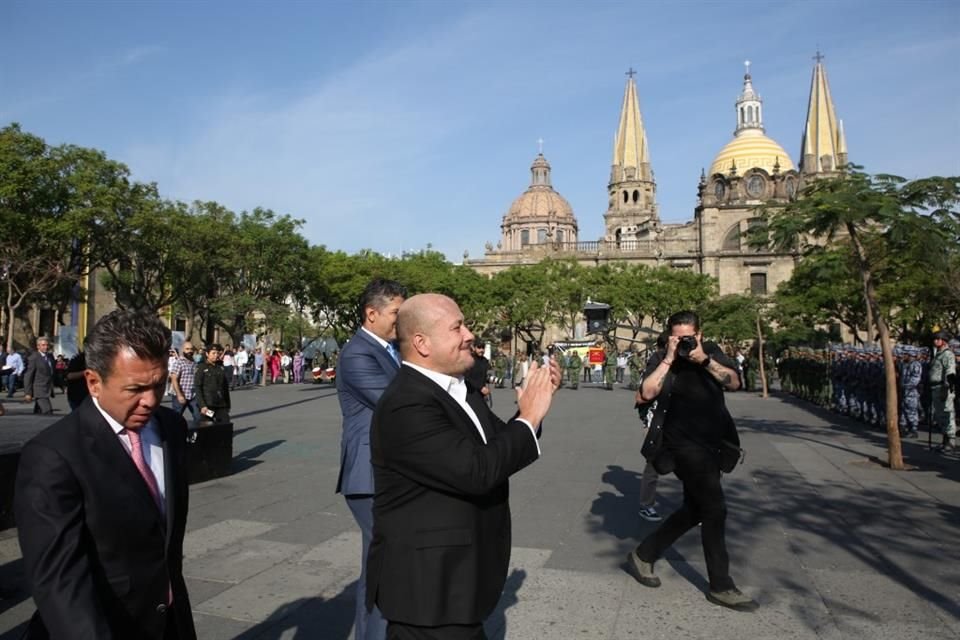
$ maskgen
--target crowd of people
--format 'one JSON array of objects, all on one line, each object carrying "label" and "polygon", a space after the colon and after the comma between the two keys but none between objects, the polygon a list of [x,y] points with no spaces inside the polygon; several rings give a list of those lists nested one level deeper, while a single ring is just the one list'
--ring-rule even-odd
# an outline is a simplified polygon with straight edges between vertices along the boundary
[{"label": "crowd of people", "polygon": [[[164,391],[175,410],[183,412],[188,410],[196,424],[208,417],[202,409],[209,409],[216,414],[215,421],[225,421],[229,404],[229,390],[251,385],[258,385],[265,380],[270,384],[295,384],[332,381],[339,351],[317,354],[316,361],[306,358],[301,350],[272,349],[265,356],[262,348],[248,349],[245,345],[224,347],[215,343],[198,350],[187,340],[179,350],[171,347],[167,362],[170,375]],[[84,351],[67,358],[62,352],[54,356],[52,352],[52,340],[40,336],[35,342],[36,348],[25,353],[0,349],[0,391],[5,399],[12,400],[21,392],[24,402],[34,402],[34,413],[48,415],[54,413],[51,401],[58,389],[66,395],[71,410],[75,409],[88,394],[82,372],[86,369]],[[224,386],[226,391],[204,405],[195,395],[196,390]],[[195,372],[204,372],[197,384]],[[0,402],[0,416],[6,413]]]},{"label": "crowd of people", "polygon": [[[626,558],[629,571],[645,588],[662,585],[654,566],[683,534],[699,529],[708,575],[707,601],[738,611],[753,611],[760,605],[735,586],[726,545],[727,504],[721,478],[743,459],[736,428],[723,396],[742,387],[744,368],[742,359],[703,339],[699,316],[689,311],[674,313],[650,354],[622,353],[601,345],[586,367],[577,352],[557,349],[518,358],[516,413],[507,421],[492,413],[489,387],[506,377],[499,352],[493,355],[492,377],[484,344],[472,335],[455,300],[435,293],[411,296],[397,281],[371,281],[360,300],[360,330],[344,345],[336,380],[342,419],[340,470],[336,486],[362,533],[354,635],[359,640],[483,640],[483,621],[495,608],[505,585],[510,556],[509,478],[539,458],[543,421],[566,372],[567,384],[580,384],[600,364],[605,384],[624,383],[628,369],[639,405],[648,405],[643,455],[647,461],[641,489],[643,518],[659,523]],[[181,562],[188,501],[185,454],[190,435],[185,413],[189,410],[194,420],[229,421],[230,391],[265,369],[274,383],[303,381],[304,360],[278,351],[267,356],[210,343],[201,353],[190,341],[172,350],[170,330],[153,314],[120,309],[100,319],[87,339],[80,374],[89,395],[69,414],[24,445],[16,481],[15,510],[26,578],[37,607],[27,637],[126,637],[193,640],[196,636]],[[778,362],[786,389],[863,419],[882,420],[882,404],[867,394],[864,380],[876,374],[876,357],[864,351],[838,348],[824,352],[792,350]],[[933,353],[899,348],[901,379],[930,389],[932,421],[951,417],[956,357],[945,334],[936,334]],[[683,485],[683,504],[664,519],[653,508],[657,477],[673,472]],[[48,339],[41,339],[25,371],[57,370]],[[161,406],[169,383],[173,408]],[[39,394],[36,372],[25,388]],[[69,382],[72,360],[62,371]]]},{"label": "crowd of people", "polygon": [[[776,364],[783,391],[870,425],[881,426],[886,424],[886,387],[882,353],[878,347],[832,345],[825,349],[794,348],[786,349]],[[932,349],[911,345],[896,345],[893,352],[896,366],[899,426],[902,437],[917,438],[920,427],[926,425],[942,436],[941,451],[952,451],[956,445],[956,416],[960,411],[960,391],[955,373],[960,366],[960,344],[945,332],[936,332]]]}]

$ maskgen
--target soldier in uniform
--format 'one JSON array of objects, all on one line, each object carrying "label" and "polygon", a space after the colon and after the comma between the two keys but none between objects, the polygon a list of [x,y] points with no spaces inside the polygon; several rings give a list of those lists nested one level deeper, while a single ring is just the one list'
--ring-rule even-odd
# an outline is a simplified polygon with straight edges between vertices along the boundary
[{"label": "soldier in uniform", "polygon": [[504,380],[507,369],[507,357],[502,351],[498,350],[494,358],[495,384],[496,388],[504,388]]},{"label": "soldier in uniform", "polygon": [[578,389],[582,364],[582,360],[579,354],[575,351],[571,350],[567,359],[566,366],[566,375],[572,389]]},{"label": "soldier in uniform", "polygon": [[956,368],[955,356],[950,349],[948,343],[950,336],[945,331],[940,331],[934,334],[934,345],[935,351],[931,361],[929,376],[929,383],[931,392],[932,416],[933,426],[939,429],[943,434],[943,441],[938,450],[943,452],[952,451],[955,447],[956,428],[953,401],[954,400],[953,385],[955,384]]},{"label": "soldier in uniform", "polygon": [[603,367],[603,375],[606,390],[612,390],[615,379],[617,364],[617,354],[616,347],[612,344],[607,346],[605,353],[605,359]]},{"label": "soldier in uniform", "polygon": [[901,418],[904,438],[918,438],[920,397],[919,386],[922,379],[922,367],[914,352],[905,351],[903,354],[900,379],[902,410]]},{"label": "soldier in uniform", "polygon": [[628,366],[630,373],[630,384],[629,388],[632,390],[638,390],[644,367],[644,362],[638,351],[632,350],[628,362]]}]

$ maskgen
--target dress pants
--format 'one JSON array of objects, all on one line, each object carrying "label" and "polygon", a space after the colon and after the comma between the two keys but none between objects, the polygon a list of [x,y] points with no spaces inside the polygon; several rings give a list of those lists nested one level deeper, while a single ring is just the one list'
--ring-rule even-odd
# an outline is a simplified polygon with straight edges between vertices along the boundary
[{"label": "dress pants", "polygon": [[701,537],[711,590],[716,592],[731,589],[735,586],[729,574],[729,558],[725,543],[725,521],[727,513],[718,460],[712,452],[694,442],[679,446],[667,445],[675,457],[676,465],[675,473],[683,485],[683,505],[667,518],[660,527],[641,542],[636,551],[641,560],[653,563],[684,533],[701,524]]},{"label": "dress pants", "polygon": [[411,625],[394,622],[390,622],[387,628],[387,640],[488,640],[482,624],[470,625],[450,625],[434,627],[427,627]]},{"label": "dress pants", "polygon": [[36,397],[33,412],[34,414],[51,415],[53,412],[52,404],[50,398]]},{"label": "dress pants", "polygon": [[362,547],[361,570],[357,585],[356,596],[354,635],[355,640],[383,640],[386,636],[387,624],[376,605],[367,612],[366,603],[367,558],[372,538],[373,524],[373,495],[352,495],[346,497],[346,502],[362,532]]}]

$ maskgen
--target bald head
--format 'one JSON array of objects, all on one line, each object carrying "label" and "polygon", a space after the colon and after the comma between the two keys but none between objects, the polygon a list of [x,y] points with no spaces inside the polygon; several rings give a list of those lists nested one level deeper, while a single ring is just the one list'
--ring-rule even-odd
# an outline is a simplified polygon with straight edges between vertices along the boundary
[{"label": "bald head", "polygon": [[403,360],[450,376],[460,376],[473,365],[473,357],[470,351],[474,335],[465,326],[462,312],[453,300],[444,295],[428,293],[414,296],[403,302],[397,315],[397,341]]},{"label": "bald head", "polygon": [[436,324],[444,309],[448,311],[452,305],[459,313],[459,308],[453,300],[441,294],[427,293],[416,295],[404,301],[399,310],[397,318],[397,340],[402,355],[406,358],[405,348],[409,348],[412,343],[414,335],[420,333],[430,333],[430,329]]}]

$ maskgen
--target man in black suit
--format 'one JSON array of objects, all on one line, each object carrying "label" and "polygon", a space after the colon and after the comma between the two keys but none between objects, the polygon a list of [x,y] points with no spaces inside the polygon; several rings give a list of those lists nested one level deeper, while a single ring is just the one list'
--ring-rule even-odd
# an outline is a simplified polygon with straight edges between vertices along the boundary
[{"label": "man in black suit", "polygon": [[41,336],[37,341],[37,350],[28,356],[24,378],[24,400],[29,403],[32,399],[35,404],[33,412],[37,414],[49,415],[53,412],[52,408],[54,361],[50,349],[50,339]]},{"label": "man in black suit", "polygon": [[473,365],[472,336],[455,301],[439,294],[425,294],[412,297],[402,304],[397,321],[398,344],[404,364],[377,404],[371,427],[371,452],[375,483],[373,539],[368,560],[367,607],[377,606],[388,621],[387,640],[427,639],[476,640],[485,638],[481,621],[493,611],[504,587],[511,547],[508,477],[539,458],[537,431],[561,378],[556,364],[541,368],[533,363],[523,386],[517,393],[519,413],[506,423],[493,414],[477,389],[464,382],[463,375]]},{"label": "man in black suit", "polygon": [[27,638],[195,640],[189,599],[182,573],[182,550],[188,504],[185,452],[186,425],[182,417],[159,404],[166,385],[171,334],[155,314],[117,310],[98,321],[86,343],[86,379],[90,394],[75,411],[31,439],[23,448],[16,481],[15,514],[28,584],[38,609],[29,624]]}]

